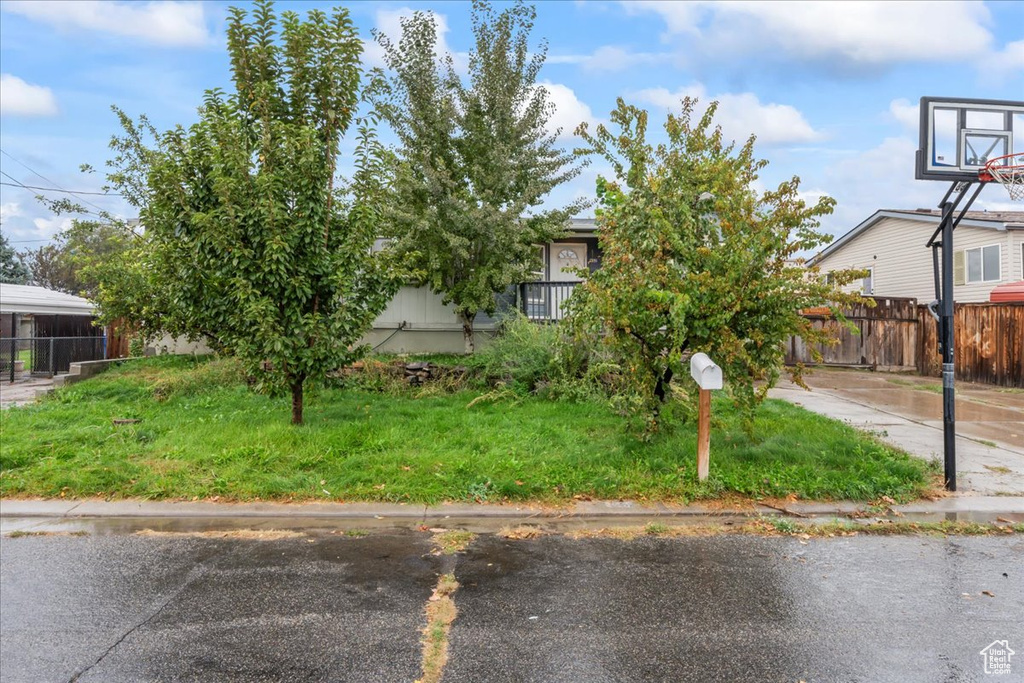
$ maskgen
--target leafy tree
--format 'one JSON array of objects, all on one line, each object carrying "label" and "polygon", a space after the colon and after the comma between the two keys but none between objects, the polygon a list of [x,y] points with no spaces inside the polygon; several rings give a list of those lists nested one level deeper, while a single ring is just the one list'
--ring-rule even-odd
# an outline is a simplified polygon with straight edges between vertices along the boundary
[{"label": "leafy tree", "polygon": [[12,284],[27,284],[31,278],[31,272],[24,262],[22,258],[9,243],[6,237],[0,233],[0,282]]},{"label": "leafy tree", "polygon": [[179,126],[161,135],[153,149],[143,144],[150,127],[144,118],[136,124],[120,113],[124,134],[112,143],[117,153],[110,181],[130,200],[138,204],[147,245],[140,257],[142,276],[155,284],[156,310],[150,312],[164,330],[193,337],[204,336],[217,348],[238,355],[261,388],[292,393],[292,423],[302,423],[304,383],[355,360],[363,350],[354,346],[395,293],[398,283],[390,252],[370,253],[378,230],[388,166],[368,124],[357,121],[359,144],[353,160],[356,172],[350,184],[335,184],[341,140],[352,125],[359,101],[361,43],[346,10],[310,11],[304,21],[288,10],[277,17],[269,1],[257,2],[251,18],[244,10],[232,9],[227,34],[235,92],[207,91],[199,122],[186,129]]},{"label": "leafy tree", "polygon": [[[626,397],[643,418],[649,432],[659,428],[659,411],[669,395],[672,377],[681,371],[682,355],[704,351],[721,367],[735,401],[750,414],[779,376],[784,360],[783,342],[796,333],[809,342],[826,341],[827,332],[815,329],[799,312],[807,307],[844,305],[862,298],[842,292],[842,286],[863,274],[857,271],[834,272],[831,284],[795,260],[796,255],[829,242],[832,238],[819,230],[819,217],[831,213],[835,201],[825,196],[810,206],[798,197],[799,178],[794,178],[760,195],[752,185],[768,162],[754,158],[752,136],[740,149],[723,141],[721,129],[712,125],[717,103],[712,103],[700,118],[694,116],[696,100],[686,98],[679,115],[669,115],[664,126],[667,142],[653,146],[647,139],[648,113],[619,101],[610,118],[620,131],[616,134],[599,125],[593,134],[584,125],[577,131],[591,147],[613,165],[616,179],[598,181],[598,223],[603,265],[575,293],[569,305],[576,333],[599,336],[621,361]],[[691,382],[680,383],[684,390],[691,390]]]},{"label": "leafy tree", "polygon": [[58,234],[52,243],[27,252],[26,260],[32,272],[32,283],[54,290],[81,296],[95,300],[99,291],[102,274],[113,264],[121,268],[120,258],[138,237],[124,221],[108,220],[73,220],[70,228]]},{"label": "leafy tree", "polygon": [[374,35],[383,49],[391,77],[378,70],[374,86],[376,110],[397,134],[399,165],[395,180],[395,232],[400,250],[418,255],[417,265],[431,288],[452,305],[462,322],[467,354],[474,351],[473,321],[479,310],[494,314],[496,295],[537,270],[536,246],[563,234],[569,217],[587,205],[580,201],[561,209],[538,209],[550,190],[578,175],[582,167],[572,165],[572,156],[554,145],[558,134],[546,128],[554,108],[545,89],[536,82],[546,56],[546,43],[531,52],[528,39],[535,20],[535,10],[519,2],[496,15],[488,3],[476,0],[472,12],[475,45],[469,57],[468,83],[459,78],[450,55],[437,62],[437,27],[431,14],[419,12],[402,21],[402,35],[397,45],[378,32]]}]

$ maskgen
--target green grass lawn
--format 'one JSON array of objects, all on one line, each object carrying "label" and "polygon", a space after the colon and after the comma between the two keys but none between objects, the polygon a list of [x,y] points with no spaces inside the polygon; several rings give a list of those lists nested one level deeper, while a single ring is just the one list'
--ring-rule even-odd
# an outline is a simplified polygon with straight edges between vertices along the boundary
[{"label": "green grass lawn", "polygon": [[[304,427],[289,425],[289,402],[251,393],[230,362],[168,357],[135,361],[60,391],[42,403],[3,411],[0,445],[0,496],[186,498],[440,502],[445,501],[567,501],[573,497],[690,500],[728,495],[870,500],[886,495],[902,500],[918,496],[933,485],[934,467],[891,449],[842,424],[779,401],[766,401],[757,418],[755,439],[747,437],[727,400],[716,400],[713,411],[722,424],[713,430],[710,480],[698,485],[695,474],[695,427],[684,424],[646,444],[626,434],[623,419],[601,403],[554,402],[536,398],[469,405],[479,391],[418,397],[412,389],[397,395],[350,389],[323,388],[309,393]],[[138,423],[115,425],[114,419],[138,419]]]}]

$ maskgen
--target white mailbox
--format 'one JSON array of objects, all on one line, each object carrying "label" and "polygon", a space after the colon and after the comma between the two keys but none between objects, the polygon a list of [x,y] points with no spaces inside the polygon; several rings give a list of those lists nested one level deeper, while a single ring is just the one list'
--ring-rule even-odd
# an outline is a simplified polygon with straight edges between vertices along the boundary
[{"label": "white mailbox", "polygon": [[723,377],[721,368],[717,365],[704,353],[696,353],[691,358],[691,374],[693,379],[702,390],[718,390],[723,388]]}]

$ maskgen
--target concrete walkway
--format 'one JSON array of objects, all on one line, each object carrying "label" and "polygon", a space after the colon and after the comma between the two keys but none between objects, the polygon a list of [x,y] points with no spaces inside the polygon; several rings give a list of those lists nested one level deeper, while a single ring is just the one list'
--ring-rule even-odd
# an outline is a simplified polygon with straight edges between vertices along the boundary
[{"label": "concrete walkway", "polygon": [[[941,383],[936,379],[865,371],[816,369],[805,377],[811,392],[786,381],[771,391],[770,396],[788,401],[812,411],[840,420],[875,434],[882,440],[921,458],[943,460]],[[958,492],[970,495],[1024,496],[1024,391],[958,382],[956,407]]]},{"label": "concrete walkway", "polygon": [[14,383],[4,380],[0,380],[0,408],[29,404],[34,402],[38,397],[40,393],[50,390],[53,386],[54,382],[53,378],[45,377],[41,378],[16,379]]}]

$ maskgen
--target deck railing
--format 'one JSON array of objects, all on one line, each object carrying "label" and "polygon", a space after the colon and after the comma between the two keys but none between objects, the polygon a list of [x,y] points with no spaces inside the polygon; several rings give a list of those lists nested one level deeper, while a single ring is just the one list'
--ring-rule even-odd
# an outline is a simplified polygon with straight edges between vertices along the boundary
[{"label": "deck railing", "polygon": [[528,319],[538,322],[548,322],[560,320],[565,316],[563,306],[570,296],[575,287],[582,281],[538,281],[519,284],[519,308]]}]

